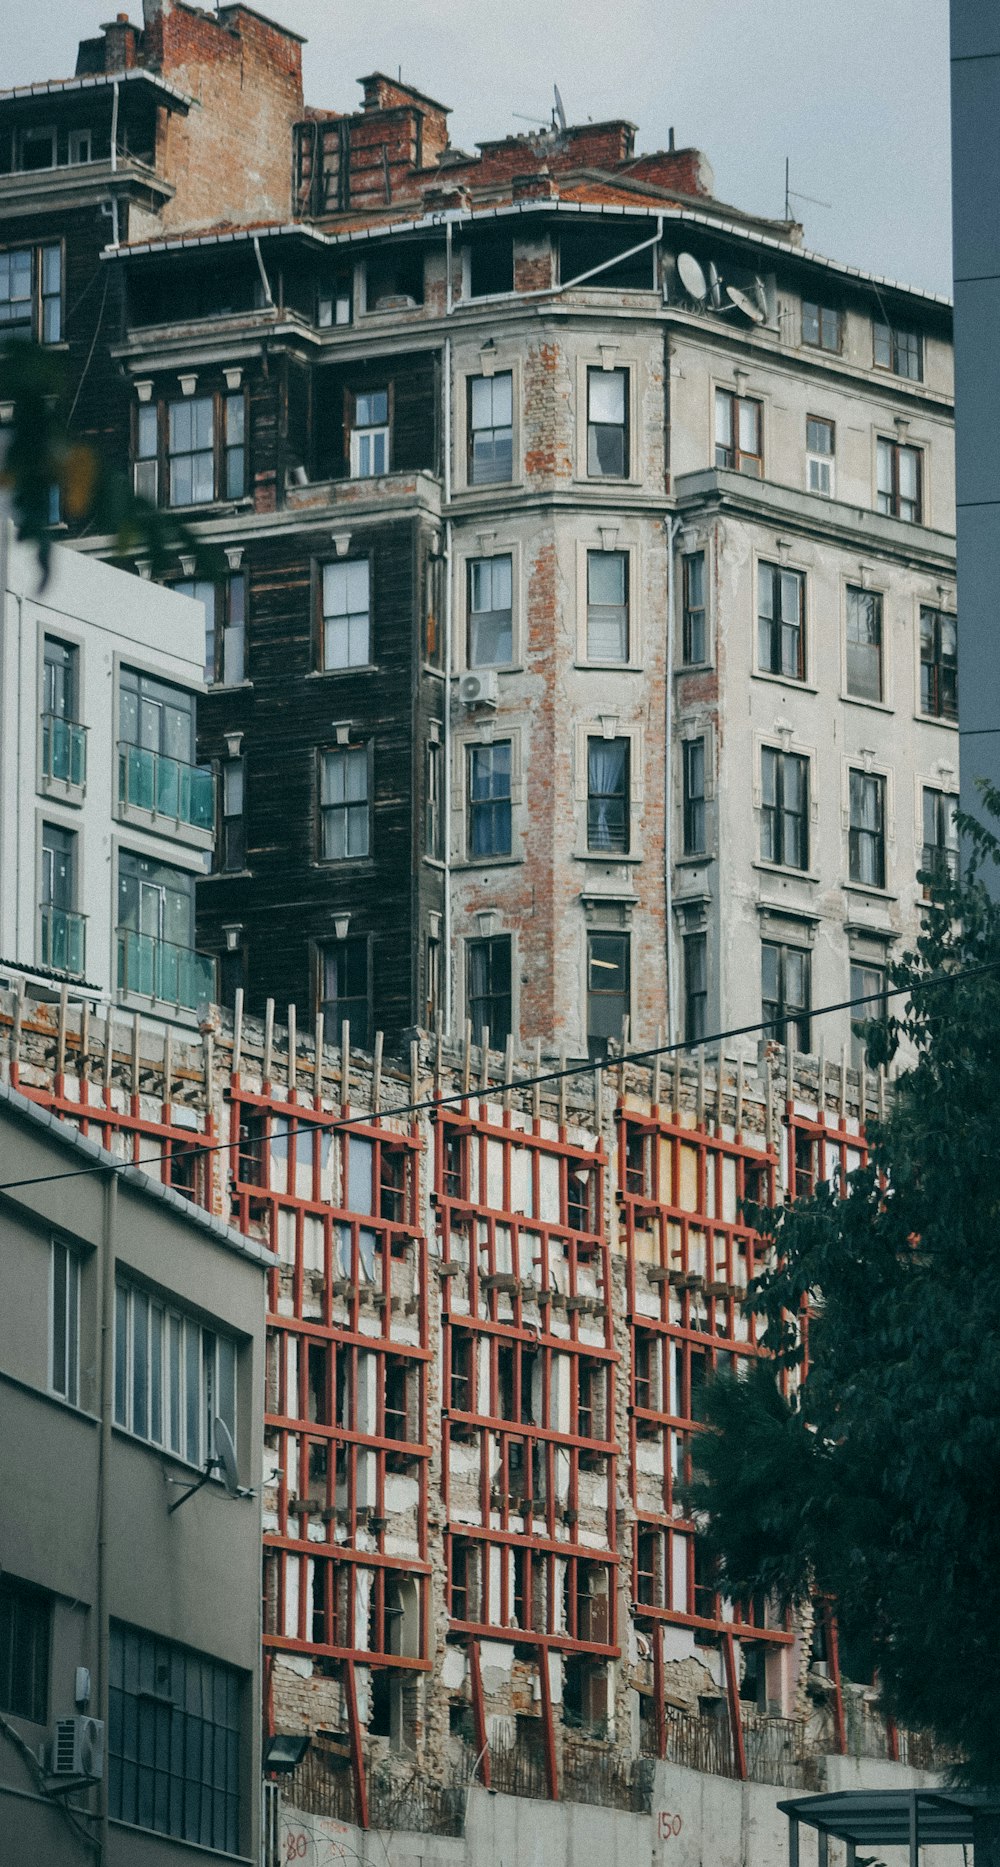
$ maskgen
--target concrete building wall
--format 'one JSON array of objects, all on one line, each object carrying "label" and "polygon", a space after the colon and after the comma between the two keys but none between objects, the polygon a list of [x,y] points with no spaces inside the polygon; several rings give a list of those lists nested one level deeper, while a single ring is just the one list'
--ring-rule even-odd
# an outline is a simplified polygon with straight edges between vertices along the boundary
[{"label": "concrete building wall", "polygon": [[[126,850],[196,875],[205,872],[215,829],[195,827],[170,814],[121,802],[119,745],[122,739],[120,675],[126,667],[194,694],[202,689],[205,616],[201,605],[142,579],[57,545],[45,583],[33,550],[16,542],[10,521],[0,518],[0,873],[0,958],[27,968],[43,965],[81,975],[103,998],[117,994],[119,983],[117,944],[119,855]],[[72,912],[84,917],[78,966],[52,942],[46,954],[41,917],[43,832],[48,823],[75,840]],[[70,649],[74,660],[74,721],[84,729],[79,768],[75,752],[45,762],[44,665],[46,637]]]},{"label": "concrete building wall", "polygon": [[994,334],[1000,314],[1000,226],[996,206],[1000,193],[1000,148],[996,132],[1000,93],[1000,32],[994,10],[977,0],[951,0],[951,70],[959,568],[960,586],[961,715],[963,735],[962,805],[967,811],[984,816],[978,783],[1000,784],[1000,665],[996,637],[996,589],[1000,547],[1000,484],[997,477],[994,431],[1000,392]]}]

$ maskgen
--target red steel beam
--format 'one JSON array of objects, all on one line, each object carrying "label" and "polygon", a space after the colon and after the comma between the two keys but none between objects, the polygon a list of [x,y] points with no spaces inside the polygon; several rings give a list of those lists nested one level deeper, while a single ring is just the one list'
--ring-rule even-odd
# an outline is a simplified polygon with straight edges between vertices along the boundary
[{"label": "red steel beam", "polygon": [[839,1659],[839,1644],[836,1617],[832,1604],[828,1601],[822,1604],[827,1637],[828,1661],[835,1690],[834,1707],[835,1738],[838,1755],[847,1755],[846,1727]]}]

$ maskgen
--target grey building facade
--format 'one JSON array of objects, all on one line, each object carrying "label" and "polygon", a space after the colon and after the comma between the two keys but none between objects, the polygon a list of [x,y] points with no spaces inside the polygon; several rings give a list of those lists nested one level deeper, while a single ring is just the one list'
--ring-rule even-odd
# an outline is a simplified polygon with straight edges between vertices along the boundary
[{"label": "grey building facade", "polygon": [[260,1742],[259,1501],[222,1483],[215,1467],[195,1495],[185,1495],[212,1466],[224,1421],[234,1442],[238,1472],[249,1488],[261,1469],[266,1250],[113,1156],[5,1084],[0,1097],[0,1496],[0,1856],[57,1867],[98,1860],[107,1867],[163,1867],[175,1862],[258,1860]]},{"label": "grey building facade", "polygon": [[951,0],[951,58],[955,319],[957,536],[960,592],[962,807],[982,815],[980,780],[1000,785],[1000,671],[995,626],[997,565],[1000,561],[1000,473],[992,431],[1000,403],[1000,371],[995,336],[1000,310],[1000,136],[996,133],[1000,103],[1000,13],[986,0]]}]

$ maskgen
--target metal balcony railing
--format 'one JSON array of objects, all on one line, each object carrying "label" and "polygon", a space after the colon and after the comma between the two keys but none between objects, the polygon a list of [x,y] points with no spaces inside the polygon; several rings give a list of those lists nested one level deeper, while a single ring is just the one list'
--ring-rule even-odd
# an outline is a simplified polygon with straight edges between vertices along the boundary
[{"label": "metal balcony railing", "polygon": [[203,831],[211,832],[214,821],[214,789],[211,771],[131,743],[119,742],[119,803],[123,806],[150,812]]},{"label": "metal balcony railing", "polygon": [[51,713],[43,713],[41,718],[42,730],[42,776],[47,783],[60,783],[82,789],[86,780],[87,727]]},{"label": "metal balcony railing", "polygon": [[194,950],[120,926],[117,930],[118,964],[118,986],[125,994],[145,997],[194,1011],[202,1002],[209,1002],[215,997],[215,963],[213,959]]},{"label": "metal balcony railing", "polygon": [[44,902],[40,908],[41,946],[41,963],[46,966],[76,974],[82,974],[85,966],[85,916],[77,912],[60,908]]}]

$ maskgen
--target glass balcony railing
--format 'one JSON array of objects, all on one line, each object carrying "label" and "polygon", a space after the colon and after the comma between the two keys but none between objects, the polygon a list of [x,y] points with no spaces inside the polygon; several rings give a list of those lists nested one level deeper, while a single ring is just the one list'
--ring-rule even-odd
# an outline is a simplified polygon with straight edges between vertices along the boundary
[{"label": "glass balcony railing", "polygon": [[42,903],[40,910],[41,940],[41,964],[51,968],[76,974],[83,974],[85,965],[85,917],[79,913],[57,907],[49,903]]},{"label": "glass balcony railing", "polygon": [[193,1010],[204,1002],[211,1002],[215,996],[215,963],[212,958],[185,947],[122,927],[117,929],[118,966],[118,986],[122,992]]},{"label": "glass balcony railing", "polygon": [[119,801],[121,805],[165,816],[196,829],[211,832],[214,822],[214,789],[211,771],[131,743],[119,742]]},{"label": "glass balcony railing", "polygon": [[43,713],[42,718],[42,775],[47,783],[61,783],[82,789],[86,780],[87,727],[50,713]]}]

